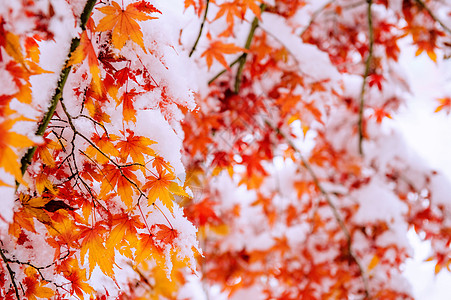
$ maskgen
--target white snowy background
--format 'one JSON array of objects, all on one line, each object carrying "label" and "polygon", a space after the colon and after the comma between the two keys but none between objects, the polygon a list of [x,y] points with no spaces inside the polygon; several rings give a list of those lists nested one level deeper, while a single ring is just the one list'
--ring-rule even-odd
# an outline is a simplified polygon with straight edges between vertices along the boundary
[{"label": "white snowy background", "polygon": [[[399,115],[394,116],[394,120],[402,131],[408,144],[432,167],[442,172],[451,180],[451,116],[446,115],[445,112],[433,113],[439,103],[435,99],[450,95],[451,79],[451,59],[444,60],[439,58],[444,56],[439,54],[437,63],[432,62],[425,54],[415,57],[413,48],[409,51],[408,41],[402,47],[404,54],[401,58],[401,63],[406,71],[406,79],[412,83],[412,97]],[[443,269],[438,275],[434,275],[435,262],[424,262],[429,257],[430,245],[426,242],[422,242],[412,230],[409,234],[409,238],[415,253],[415,257],[406,263],[405,275],[411,282],[416,300],[444,300],[450,299],[451,291],[451,273]]]}]

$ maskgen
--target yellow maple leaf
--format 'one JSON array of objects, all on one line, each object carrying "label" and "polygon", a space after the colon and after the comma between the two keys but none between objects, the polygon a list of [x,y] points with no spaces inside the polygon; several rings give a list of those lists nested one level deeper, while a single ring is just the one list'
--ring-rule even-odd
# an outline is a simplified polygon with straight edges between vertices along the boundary
[{"label": "yellow maple leaf", "polygon": [[147,177],[147,182],[143,185],[143,190],[149,190],[148,199],[150,206],[158,199],[173,213],[173,203],[172,201],[174,198],[173,194],[184,196],[188,196],[178,184],[174,182],[175,178],[173,174],[163,171],[158,177],[152,176]]},{"label": "yellow maple leaf", "polygon": [[98,265],[103,273],[109,277],[114,278],[113,263],[114,265],[114,251],[111,249],[107,249],[104,245],[103,235],[107,230],[103,227],[98,225],[91,228],[87,228],[81,232],[80,237],[83,238],[80,255],[82,264],[84,264],[85,257],[89,249],[89,254],[88,258],[89,262],[89,274],[91,274],[95,266]]},{"label": "yellow maple leaf", "polygon": [[44,173],[39,173],[36,177],[35,181],[36,183],[36,191],[41,195],[44,191],[46,189],[51,193],[55,195],[57,192],[57,191],[52,183],[48,178],[48,175]]},{"label": "yellow maple leaf", "polygon": [[155,261],[158,265],[164,267],[165,265],[165,260],[162,254],[161,254],[156,246],[152,235],[146,234],[139,234],[139,240],[137,246],[136,254],[134,262],[134,266],[136,267],[151,256]]},{"label": "yellow maple leaf", "polygon": [[22,52],[22,48],[20,44],[19,36],[11,32],[7,32],[6,35],[6,41],[5,50],[7,53],[9,55],[16,61],[20,63],[26,70],[26,67],[24,59]]},{"label": "yellow maple leaf", "polygon": [[[130,39],[142,47],[145,52],[143,38],[143,34],[137,21],[143,21],[152,19],[156,19],[147,14],[151,12],[160,12],[154,8],[155,9],[144,9],[138,5],[133,3],[128,5],[124,10],[117,2],[113,1],[112,5],[103,7],[98,9],[107,16],[102,18],[96,28],[97,31],[101,31],[112,30],[112,43],[118,50],[122,49],[126,42]],[[146,7],[154,7],[149,5]]]},{"label": "yellow maple leaf", "polygon": [[91,145],[87,148],[85,152],[88,157],[95,159],[101,164],[104,164],[108,162],[108,157],[115,157],[119,156],[119,152],[113,143],[120,138],[116,135],[110,134],[108,135],[104,134],[100,136],[95,133],[91,139],[98,148],[96,148]]},{"label": "yellow maple leaf", "polygon": [[122,162],[126,162],[128,157],[130,156],[134,162],[144,165],[145,163],[143,154],[154,156],[155,154],[153,150],[149,146],[156,143],[148,138],[141,136],[135,136],[132,131],[128,131],[128,135],[125,139],[118,142],[117,147],[121,150],[119,153],[119,157],[121,158]]},{"label": "yellow maple leaf", "polygon": [[28,148],[34,144],[29,138],[25,136],[12,131],[11,130],[12,126],[14,125],[14,121],[9,120],[0,124],[0,167],[4,169],[8,173],[14,175],[15,179],[22,184],[25,184],[22,179],[22,174],[20,168],[19,160],[18,156],[15,152],[12,147],[21,148]]}]

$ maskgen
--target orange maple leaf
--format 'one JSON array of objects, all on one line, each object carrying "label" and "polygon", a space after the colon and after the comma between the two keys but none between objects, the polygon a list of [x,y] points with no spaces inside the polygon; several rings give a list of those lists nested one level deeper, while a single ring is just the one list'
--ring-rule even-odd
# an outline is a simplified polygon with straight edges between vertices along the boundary
[{"label": "orange maple leaf", "polygon": [[172,173],[172,167],[169,162],[165,161],[163,157],[156,155],[153,160],[152,165],[157,171],[160,175],[162,173],[163,169],[163,168],[170,173]]},{"label": "orange maple leaf", "polygon": [[448,115],[451,111],[451,97],[447,97],[443,98],[440,98],[436,100],[441,104],[435,109],[435,112],[440,112],[438,111],[444,110]]},{"label": "orange maple leaf", "polygon": [[81,299],[85,298],[83,292],[91,296],[94,290],[87,282],[86,273],[83,269],[80,269],[77,259],[66,259],[68,260],[63,260],[61,264],[63,268],[63,274],[66,279],[71,283],[71,294],[75,293]]},{"label": "orange maple leaf", "polygon": [[153,230],[157,229],[155,234],[155,238],[159,241],[160,241],[166,244],[172,244],[175,238],[177,238],[178,234],[179,234],[178,231],[163,224],[155,224],[152,226],[152,230]]},{"label": "orange maple leaf", "polygon": [[28,276],[23,280],[23,284],[26,288],[25,293],[25,298],[33,300],[37,300],[37,298],[45,298],[49,299],[56,293],[50,288],[45,286],[49,282],[39,280],[37,272],[34,268],[28,266],[25,270],[25,274]]},{"label": "orange maple leaf", "polygon": [[377,123],[382,123],[383,119],[388,118],[392,118],[390,114],[383,108],[374,108],[374,113],[370,116],[376,118]]},{"label": "orange maple leaf", "polygon": [[261,3],[263,1],[259,0],[240,0],[242,1],[242,5],[246,10],[249,8],[255,14],[257,18],[261,20],[261,8],[255,3],[257,2]]},{"label": "orange maple leaf", "polygon": [[161,13],[157,9],[143,1],[136,3],[129,4],[124,10],[117,2],[113,1],[111,6],[107,6],[97,9],[106,15],[99,23],[96,28],[96,30],[101,31],[112,30],[112,43],[118,50],[122,49],[126,42],[130,39],[142,47],[145,51],[143,39],[143,34],[137,21],[143,21],[152,19],[156,19],[147,14],[155,12]]},{"label": "orange maple leaf", "polygon": [[[257,5],[255,0],[240,0],[238,1],[226,2],[219,5],[219,10],[216,15],[213,21],[218,19],[225,15],[226,15],[226,21],[228,25],[227,29],[220,34],[220,36],[228,36],[233,33],[234,21],[235,17],[240,18],[238,19],[244,20],[248,9],[252,10],[256,17],[261,20],[261,8]],[[257,0],[257,2],[261,2],[261,0]]]},{"label": "orange maple leaf", "polygon": [[[107,155],[110,157],[115,157],[119,156],[119,152],[115,146],[112,142],[116,141],[120,138],[117,136],[112,134],[106,135],[105,133],[101,136],[97,135],[99,134],[94,134],[91,139],[93,143],[97,146],[97,149],[91,145],[87,148],[85,152],[88,157],[95,159],[101,164],[107,163],[109,159],[105,156]],[[99,150],[102,151],[103,152],[99,152]]]},{"label": "orange maple leaf", "polygon": [[135,136],[133,132],[129,130],[127,130],[128,135],[125,139],[118,142],[116,146],[120,149],[119,156],[121,158],[122,162],[126,162],[129,156],[132,158],[133,162],[138,163],[144,165],[145,163],[143,154],[151,155],[151,156],[155,155],[154,151],[149,146],[157,142],[153,141],[146,137],[140,136]]},{"label": "orange maple leaf", "polygon": [[133,89],[127,92],[124,92],[120,100],[120,101],[117,102],[117,106],[121,104],[122,102],[123,110],[123,117],[125,121],[129,121],[136,122],[136,110],[134,107],[134,100],[136,96],[142,94],[137,92],[136,93],[136,89]]},{"label": "orange maple leaf", "polygon": [[202,53],[201,57],[205,57],[208,68],[209,70],[213,62],[213,58],[223,65],[226,69],[230,69],[224,57],[224,54],[233,54],[239,52],[247,52],[247,50],[236,45],[232,43],[225,44],[220,41],[216,41],[211,43],[209,48]]},{"label": "orange maple leaf", "polygon": [[142,262],[147,259],[151,256],[157,261],[157,263],[161,264],[161,260],[163,260],[162,266],[163,265],[164,267],[164,259],[162,259],[162,255],[160,254],[158,249],[155,244],[153,236],[148,234],[140,234],[139,236],[139,240],[137,244],[136,254],[134,262],[135,266],[139,265]]},{"label": "orange maple leaf", "polygon": [[133,187],[130,181],[138,183],[137,177],[134,173],[138,168],[138,166],[134,165],[119,168],[115,166],[110,164],[106,164],[103,168],[103,173],[105,178],[102,182],[101,186],[100,197],[104,197],[109,193],[115,188],[117,189],[117,193],[121,198],[122,202],[126,204],[128,208],[131,208],[133,204],[133,200],[132,198],[134,194]]},{"label": "orange maple leaf", "polygon": [[159,198],[165,206],[169,208],[172,213],[173,202],[172,201],[173,197],[169,190],[169,185],[176,177],[172,174],[164,172],[158,177],[151,176],[147,177],[148,181],[144,184],[143,189],[149,191],[148,197],[149,205],[151,205]]},{"label": "orange maple leaf", "polygon": [[83,31],[81,37],[79,46],[76,49],[72,54],[68,62],[68,66],[74,65],[82,62],[86,57],[89,66],[92,77],[93,85],[93,90],[98,94],[102,94],[102,85],[100,75],[99,61],[98,60],[91,41],[87,35],[87,31]]},{"label": "orange maple leaf", "polygon": [[173,204],[174,194],[179,196],[190,197],[177,183],[172,180],[176,179],[174,175],[165,171],[162,172],[164,173],[160,173],[159,177],[151,176],[147,177],[148,181],[144,184],[143,189],[145,190],[149,190],[148,199],[149,205],[151,205],[158,199],[173,213]]},{"label": "orange maple leaf", "polygon": [[137,243],[137,229],[141,229],[145,228],[144,223],[143,225],[138,216],[131,216],[125,213],[121,213],[123,214],[114,215],[112,221],[112,226],[114,227],[109,236],[107,242],[107,248],[114,248],[118,249],[122,248],[122,241],[127,240],[130,245]]},{"label": "orange maple leaf", "polygon": [[38,41],[40,41],[43,39],[38,35],[37,34],[32,37],[27,37],[25,41],[25,48],[27,56],[32,61],[36,63],[39,63],[40,57],[40,51]]},{"label": "orange maple leaf", "polygon": [[284,117],[286,115],[301,102],[301,97],[300,95],[296,95],[292,93],[283,93],[276,101],[276,103],[281,106],[281,112]]}]

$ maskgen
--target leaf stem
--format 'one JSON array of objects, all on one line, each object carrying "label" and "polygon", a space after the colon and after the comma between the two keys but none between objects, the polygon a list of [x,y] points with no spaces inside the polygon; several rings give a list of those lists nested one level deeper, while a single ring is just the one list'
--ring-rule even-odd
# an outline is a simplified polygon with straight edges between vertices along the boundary
[{"label": "leaf stem", "polygon": [[210,0],[207,0],[206,5],[206,6],[203,18],[198,35],[196,40],[189,54],[189,56],[190,58],[196,49],[197,45],[199,41],[205,24],[208,11],[209,7]]},{"label": "leaf stem", "polygon": [[358,126],[359,139],[358,144],[359,152],[362,157],[364,155],[363,150],[363,141],[364,137],[363,128],[363,116],[365,100],[365,89],[368,77],[370,73],[372,59],[373,57],[374,33],[371,10],[372,8],[372,0],[367,0],[368,5],[367,12],[368,23],[369,31],[369,52],[365,64],[365,68],[361,90],[360,97],[359,113]]},{"label": "leaf stem", "polygon": [[[60,74],[60,78],[58,82],[49,107],[43,118],[38,126],[35,134],[38,136],[43,136],[54,113],[58,102],[62,95],[64,87],[71,69],[71,66],[67,66],[62,69]],[[80,17],[80,26],[83,32],[86,28],[86,24],[92,10],[97,0],[87,0],[86,4]],[[22,174],[24,174],[32,160],[38,146],[34,146],[29,148],[25,155],[21,158],[21,170]],[[76,37],[72,39],[67,59],[69,59],[72,53],[73,53],[80,43],[80,38]]]}]

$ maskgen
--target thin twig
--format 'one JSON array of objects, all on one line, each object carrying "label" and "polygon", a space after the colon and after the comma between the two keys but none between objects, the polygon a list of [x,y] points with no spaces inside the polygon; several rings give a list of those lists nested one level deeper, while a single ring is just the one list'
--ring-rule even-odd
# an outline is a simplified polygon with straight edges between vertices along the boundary
[{"label": "thin twig", "polygon": [[79,136],[87,142],[101,154],[109,160],[113,165],[117,167],[122,176],[137,189],[139,193],[145,195],[136,183],[129,178],[129,177],[124,174],[122,168],[124,168],[125,167],[117,163],[105,153],[96,145],[88,138],[86,137],[77,130],[74,125],[72,121],[72,117],[68,112],[66,107],[63,101],[60,101],[64,112],[66,115],[68,119],[68,121],[71,127],[74,132],[74,135],[78,135]]},{"label": "thin twig", "polygon": [[[133,165],[137,165],[135,164],[120,165],[116,162],[93,143],[90,139],[86,137],[78,131],[72,121],[73,117],[69,113],[64,103],[62,97],[60,102],[62,106],[64,112],[68,120],[68,122],[74,133],[74,136],[78,135],[87,142],[95,149],[112,163],[116,167],[117,167],[122,177],[126,179],[138,192],[140,197],[140,199],[142,195],[145,199],[149,199],[147,195],[142,191],[138,184],[125,175],[122,169],[128,166]],[[161,209],[153,202],[152,204],[159,210],[170,225],[172,229],[173,228],[171,223]],[[140,208],[139,199],[137,204]]]},{"label": "thin twig", "polygon": [[3,252],[3,249],[0,248],[0,255],[5,264],[11,279],[11,281],[15,291],[15,293],[17,300],[21,300],[20,299],[18,288],[15,281],[15,274],[12,270],[8,263],[9,261],[6,257]]},{"label": "thin twig", "polygon": [[[227,71],[227,69],[224,69],[221,71],[216,75],[208,81],[208,85],[212,84],[214,81]],[[234,66],[237,63],[241,60],[241,57],[245,54],[242,54],[234,60],[229,66],[230,67]]]},{"label": "thin twig", "polygon": [[[240,56],[239,60],[239,64],[237,72],[235,79],[235,83],[234,88],[235,93],[238,93],[240,88],[242,78],[242,74],[247,57],[248,53],[247,51]],[[254,36],[255,31],[258,26],[259,20],[256,15],[253,20],[251,26],[246,42],[244,49],[249,50]],[[261,12],[262,12],[266,9],[266,4],[261,4],[260,7]]]},{"label": "thin twig", "polygon": [[[58,82],[49,107],[43,118],[38,126],[35,134],[38,136],[43,136],[54,113],[58,102],[62,95],[64,87],[71,69],[71,66],[67,66],[63,68],[60,74],[60,78]],[[96,0],[88,0],[84,8],[80,18],[80,27],[84,32],[87,21],[96,2]],[[22,174],[24,174],[32,160],[38,146],[34,146],[29,148],[25,155],[21,158],[21,170]],[[80,38],[77,37],[72,39],[69,52],[67,56],[68,60],[72,54],[80,44]]]},{"label": "thin twig", "polygon": [[359,115],[358,125],[359,137],[358,146],[360,155],[364,155],[362,146],[363,142],[363,118],[365,89],[368,76],[369,76],[373,54],[374,36],[374,32],[372,20],[372,15],[371,11],[372,5],[372,0],[368,0],[368,6],[367,13],[369,32],[369,52],[365,64],[365,70],[361,90],[360,96]]},{"label": "thin twig", "polygon": [[270,36],[282,46],[293,59],[295,61],[296,65],[296,67],[300,73],[305,74],[300,68],[301,64],[297,57],[296,56],[285,44],[279,37],[268,30],[263,26],[259,26],[259,28],[263,30],[264,32]]},{"label": "thin twig", "polygon": [[415,0],[421,7],[425,9],[432,18],[446,31],[450,34],[451,34],[451,28],[449,27],[440,20],[430,9],[424,2],[423,0]]},{"label": "thin twig", "polygon": [[314,22],[318,16],[320,14],[331,4],[336,0],[330,0],[314,12],[311,17],[309,22],[300,34],[301,37],[311,26]]},{"label": "thin twig", "polygon": [[[239,79],[238,88],[237,90],[238,75],[239,76],[241,77],[242,70],[247,56],[247,51],[236,58],[229,66],[230,68],[236,64],[240,62],[240,66],[237,75],[235,83],[235,90],[236,92],[239,88],[239,84],[240,86],[241,79]],[[255,30],[258,26],[258,19],[256,16],[252,22],[251,28],[246,41],[245,48],[245,49],[249,49],[252,41]],[[227,69],[223,69],[223,70],[213,77],[208,81],[208,85],[212,84],[214,81],[227,71]],[[263,12],[267,5],[263,4],[260,7],[262,12]]]},{"label": "thin twig", "polygon": [[196,40],[189,54],[189,56],[190,58],[196,49],[197,45],[199,41],[203,30],[204,24],[205,24],[208,11],[210,0],[207,0],[206,5],[206,6],[203,18],[198,35]]},{"label": "thin twig", "polygon": [[330,197],[328,192],[324,188],[320,182],[316,174],[312,168],[310,164],[304,157],[301,152],[294,144],[289,137],[285,134],[278,128],[274,126],[267,120],[264,122],[274,131],[283,138],[292,149],[297,152],[300,157],[301,161],[303,165],[306,169],[309,174],[312,178],[315,185],[326,200],[333,213],[334,217],[339,225],[346,238],[347,244],[347,250],[350,256],[358,266],[363,283],[365,291],[365,299],[371,299],[369,291],[369,285],[367,277],[364,269],[360,260],[357,256],[353,251],[351,246],[352,242],[352,238],[350,233],[345,224],[343,219],[339,213],[337,208]]}]

